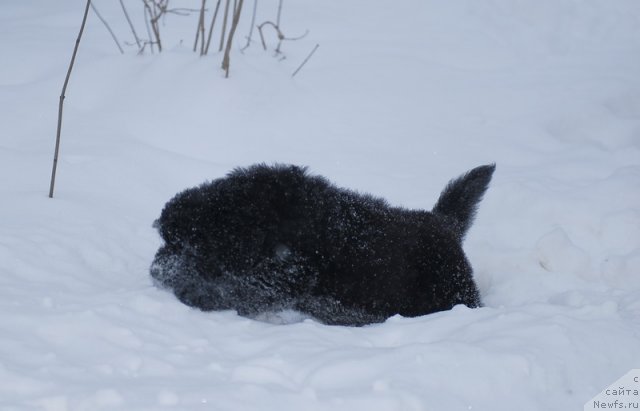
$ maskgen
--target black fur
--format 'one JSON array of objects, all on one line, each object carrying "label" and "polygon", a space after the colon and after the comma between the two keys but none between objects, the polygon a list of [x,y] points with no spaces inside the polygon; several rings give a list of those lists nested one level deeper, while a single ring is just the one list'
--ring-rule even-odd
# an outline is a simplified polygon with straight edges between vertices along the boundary
[{"label": "black fur", "polygon": [[463,252],[461,242],[474,217],[477,206],[489,184],[496,165],[481,166],[450,182],[444,190],[432,212],[391,207],[384,200],[336,187],[322,177],[309,175],[302,167],[255,165],[234,170],[226,177],[181,192],[168,202],[155,225],[165,243],[158,251],[151,267],[151,275],[160,285],[171,289],[184,304],[206,310],[235,309],[240,315],[249,316],[285,309],[294,309],[310,315],[327,324],[360,325],[382,321],[395,314],[411,317],[449,309],[458,303],[477,308],[480,304],[479,293],[472,277],[472,269]]}]

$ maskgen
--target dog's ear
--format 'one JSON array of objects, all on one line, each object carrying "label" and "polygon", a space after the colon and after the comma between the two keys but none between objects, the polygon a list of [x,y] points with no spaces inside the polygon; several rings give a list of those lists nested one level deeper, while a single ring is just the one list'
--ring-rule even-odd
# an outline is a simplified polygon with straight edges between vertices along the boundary
[{"label": "dog's ear", "polygon": [[437,202],[432,211],[435,214],[442,217],[453,226],[455,232],[461,242],[472,224],[476,213],[477,207],[488,187],[496,167],[495,164],[491,164],[478,167],[471,170],[459,177],[450,181],[441,194]]}]

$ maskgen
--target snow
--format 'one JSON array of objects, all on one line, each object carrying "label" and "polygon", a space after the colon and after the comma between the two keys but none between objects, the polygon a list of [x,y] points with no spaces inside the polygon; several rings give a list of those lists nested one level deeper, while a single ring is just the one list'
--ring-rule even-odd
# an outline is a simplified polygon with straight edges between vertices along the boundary
[{"label": "snow", "polygon": [[[284,2],[281,27],[288,37],[310,32],[304,39],[282,43],[284,59],[274,56],[275,34],[267,34],[269,52],[256,43],[241,53],[249,17],[247,7],[232,56],[230,79],[224,79],[218,53],[202,58],[190,52],[198,16],[167,16],[163,28],[166,51],[138,56],[131,45],[122,56],[95,15],[90,15],[67,93],[55,199],[47,198],[59,95],[85,2],[83,0],[6,2],[0,17],[0,105],[1,109],[0,172],[0,410],[300,410],[578,410],[604,388],[640,364],[640,11],[635,0],[449,0]],[[202,313],[180,304],[173,295],[153,286],[147,270],[161,241],[151,225],[166,201],[178,191],[255,162],[299,163],[343,186],[385,197],[393,205],[429,209],[448,180],[475,166],[496,161],[498,169],[464,245],[486,306],[476,310],[463,307],[418,318],[394,317],[382,324],[358,328],[325,326],[288,312],[264,322],[241,318],[233,312]],[[122,41],[133,42],[117,2],[95,1]],[[258,22],[275,18],[276,0],[260,1]],[[144,32],[138,2],[126,1],[140,32]],[[321,46],[294,79],[291,75],[317,43]]]}]

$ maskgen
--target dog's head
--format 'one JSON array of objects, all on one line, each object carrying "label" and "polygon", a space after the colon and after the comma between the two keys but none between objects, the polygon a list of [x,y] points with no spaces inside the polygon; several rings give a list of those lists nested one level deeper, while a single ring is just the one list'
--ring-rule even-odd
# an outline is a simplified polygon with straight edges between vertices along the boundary
[{"label": "dog's head", "polygon": [[154,225],[164,241],[151,266],[151,274],[157,283],[174,291],[183,302],[203,308],[205,298],[223,303],[206,303],[207,308],[218,309],[230,306],[237,308],[241,300],[261,304],[274,291],[298,294],[303,284],[294,284],[304,275],[308,280],[304,286],[308,287],[313,276],[297,247],[308,233],[299,227],[309,228],[296,222],[303,220],[300,193],[302,186],[299,181],[282,181],[287,179],[304,178],[304,169],[283,169],[281,173],[266,172],[262,174],[254,168],[248,173],[241,169],[224,178],[181,192],[168,202]]},{"label": "dog's head", "polygon": [[219,184],[213,183],[190,189],[180,193],[167,203],[160,216],[154,224],[164,242],[162,255],[171,255],[173,259],[181,260],[185,269],[199,269],[198,275],[212,278],[220,275],[222,271],[231,270],[238,272],[246,271],[264,251],[265,235],[266,230],[265,223],[253,213],[233,199],[225,199],[225,191],[218,188]]}]

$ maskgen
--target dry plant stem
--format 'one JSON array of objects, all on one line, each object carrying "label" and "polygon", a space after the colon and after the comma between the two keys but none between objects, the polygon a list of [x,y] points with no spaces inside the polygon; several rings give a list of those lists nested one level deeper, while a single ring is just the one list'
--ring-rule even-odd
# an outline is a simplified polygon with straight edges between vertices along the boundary
[{"label": "dry plant stem", "polygon": [[162,50],[162,45],[160,37],[160,33],[159,29],[158,20],[159,19],[161,15],[160,14],[151,20],[151,26],[155,37],[156,39],[156,44],[158,48],[158,51],[161,52]]},{"label": "dry plant stem", "polygon": [[153,36],[155,39],[155,43],[150,36],[149,44],[156,44],[160,53],[162,50],[162,44],[160,34],[160,20],[170,14],[186,16],[193,12],[201,11],[199,9],[183,8],[168,8],[169,0],[142,0],[145,11],[145,21],[148,27],[150,25],[153,32]]},{"label": "dry plant stem", "polygon": [[283,0],[279,0],[277,15],[276,22],[276,24],[279,28],[281,21],[281,15],[283,3]]},{"label": "dry plant stem", "polygon": [[204,16],[205,10],[206,0],[202,0],[202,2],[199,16],[199,20],[194,43],[193,51],[196,51],[199,40],[201,40],[201,56],[204,52]]},{"label": "dry plant stem", "polygon": [[213,14],[208,34],[206,45],[204,52],[205,56],[208,52],[209,48],[215,23],[219,10],[221,2],[221,0],[218,0]]},{"label": "dry plant stem", "polygon": [[252,15],[249,34],[247,38],[247,42],[245,46],[240,50],[243,51],[249,47],[252,40],[252,35],[255,24],[255,22],[257,11],[257,4],[258,0],[254,0],[253,10]]},{"label": "dry plant stem", "polygon": [[229,77],[230,54],[233,38],[235,34],[238,25],[243,4],[243,0],[238,0],[237,6],[235,9],[235,11],[227,42],[223,60],[222,67],[225,71],[225,77]]},{"label": "dry plant stem", "polygon": [[200,56],[203,56],[205,53],[205,28],[204,13],[204,9],[206,1],[207,0],[203,0],[203,10],[201,28],[200,50]]},{"label": "dry plant stem", "polygon": [[220,42],[219,47],[219,52],[223,51],[224,46],[226,29],[227,25],[228,16],[230,5],[230,0],[226,0],[226,2],[224,14],[223,23]]},{"label": "dry plant stem", "polygon": [[[153,7],[152,11],[152,15],[153,15],[155,19],[155,17],[158,13],[157,5],[155,0],[150,0]],[[145,1],[146,3],[146,0]]]},{"label": "dry plant stem", "polygon": [[280,31],[279,26],[274,23],[270,21],[267,21],[257,26],[261,39],[262,45],[265,51],[266,49],[267,51],[266,41],[265,43],[263,32],[262,30],[265,25],[269,25],[273,27],[276,31],[278,35],[279,41],[282,41],[284,38],[284,34]]},{"label": "dry plant stem", "polygon": [[177,8],[167,9],[166,6],[161,10],[163,10],[163,14],[165,14],[169,13],[181,16],[187,16],[191,13],[195,12],[199,12],[199,9],[183,8]]},{"label": "dry plant stem", "polygon": [[298,68],[293,72],[292,77],[296,77],[295,76],[302,68],[312,56],[319,47],[319,44],[316,44],[312,51],[310,53],[304,60]]},{"label": "dry plant stem", "polygon": [[149,40],[144,42],[146,43],[145,44],[141,50],[142,53],[144,50],[144,48],[148,43],[152,54],[154,54],[153,44],[151,31],[149,22],[151,19],[150,13],[150,9],[146,6],[146,2],[145,4],[144,10],[145,20],[145,24],[147,32],[147,35]]},{"label": "dry plant stem", "polygon": [[63,109],[66,90],[70,77],[77,53],[86,22],[89,8],[91,4],[91,0],[88,0],[85,8],[82,22],[71,59],[61,93],[59,101],[58,118],[56,138],[52,171],[49,193],[49,198],[53,198],[54,189],[57,166],[60,143]]},{"label": "dry plant stem", "polygon": [[118,39],[117,38],[111,28],[107,22],[102,16],[92,2],[90,5],[92,9],[99,19],[103,24],[109,32],[111,36],[116,44],[121,54],[124,54],[124,51],[119,43]]},{"label": "dry plant stem", "polygon": [[142,50],[142,46],[139,38],[136,32],[132,22],[130,18],[126,8],[123,2],[123,0],[119,0],[120,2],[121,7],[124,13],[126,19],[132,32],[137,45],[139,51]]},{"label": "dry plant stem", "polygon": [[149,22],[155,38],[155,42],[160,53],[162,50],[162,46],[158,22],[166,10],[166,6],[158,5],[152,0],[151,2],[153,9],[149,6],[148,0],[143,0],[145,7],[148,12],[149,16]]},{"label": "dry plant stem", "polygon": [[275,50],[276,54],[280,54],[281,52],[280,48],[284,40],[294,41],[299,40],[305,37],[309,33],[308,30],[300,36],[296,37],[286,37],[282,32],[277,24],[270,21],[266,21],[261,24],[257,26],[260,36],[262,45],[264,50],[268,49],[267,48],[262,29],[266,25],[272,26],[276,30],[278,38],[278,44]]}]

